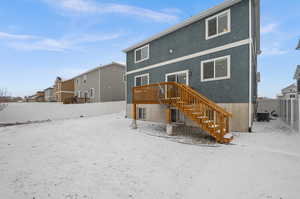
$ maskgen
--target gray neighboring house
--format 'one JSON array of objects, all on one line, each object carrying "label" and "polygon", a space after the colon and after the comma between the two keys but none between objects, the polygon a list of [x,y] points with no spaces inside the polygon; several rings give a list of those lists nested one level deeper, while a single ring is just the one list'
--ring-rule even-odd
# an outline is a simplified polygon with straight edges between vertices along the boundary
[{"label": "gray neighboring house", "polygon": [[52,87],[48,87],[50,88],[46,88],[44,91],[44,94],[45,102],[55,102],[56,100],[55,94],[54,92],[54,88]]},{"label": "gray neighboring house", "polygon": [[296,98],[297,92],[297,87],[296,83],[294,83],[286,87],[281,90],[281,94],[278,95],[278,98],[281,99],[289,99]]},{"label": "gray neighboring house", "polygon": [[[131,115],[132,104],[131,93],[132,87],[168,81],[174,81],[186,84],[198,92],[220,105],[233,114],[231,122],[231,131],[251,132],[254,116],[256,111],[257,87],[257,55],[261,54],[260,47],[260,0],[227,0],[220,4],[196,15],[124,50],[127,57],[127,69],[126,73],[127,83],[127,116]],[[139,105],[137,114],[140,119],[157,122],[163,122],[165,119],[165,113],[162,105]],[[185,120],[186,124],[190,123],[178,111],[178,120]]]},{"label": "gray neighboring house", "polygon": [[124,73],[125,75],[125,66],[119,63],[113,62],[110,64],[100,66],[79,75],[73,78],[74,82],[75,92],[75,96],[82,98],[89,98],[91,103],[100,102],[116,101],[120,101],[125,100],[125,84],[123,78]]}]

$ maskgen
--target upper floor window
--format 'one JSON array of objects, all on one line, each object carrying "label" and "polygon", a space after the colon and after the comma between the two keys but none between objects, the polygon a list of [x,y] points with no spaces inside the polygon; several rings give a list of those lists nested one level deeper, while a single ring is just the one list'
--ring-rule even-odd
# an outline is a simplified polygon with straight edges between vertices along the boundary
[{"label": "upper floor window", "polygon": [[230,32],[231,30],[230,26],[231,23],[230,10],[229,10],[222,12],[207,19],[206,20],[206,39],[210,39],[216,37]]},{"label": "upper floor window", "polygon": [[87,82],[87,75],[84,75],[83,78],[83,83],[86,84]]},{"label": "upper floor window", "polygon": [[135,63],[138,63],[143,61],[149,59],[149,45],[145,45],[147,46],[144,46],[135,50],[134,52],[135,58]]},{"label": "upper floor window", "polygon": [[141,86],[149,84],[149,74],[142,74],[144,75],[135,76],[135,86]]},{"label": "upper floor window", "polygon": [[76,80],[76,84],[79,85],[80,85],[80,78],[77,78]]},{"label": "upper floor window", "polygon": [[224,56],[226,57],[222,57],[205,61],[204,60],[201,64],[201,81],[208,81],[225,79],[229,79],[230,77],[230,56]]}]

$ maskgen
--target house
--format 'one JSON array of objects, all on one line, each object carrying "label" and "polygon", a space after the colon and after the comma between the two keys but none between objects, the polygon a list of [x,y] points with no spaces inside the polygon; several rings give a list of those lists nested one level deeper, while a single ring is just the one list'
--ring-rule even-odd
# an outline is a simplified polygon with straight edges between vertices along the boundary
[{"label": "house", "polygon": [[74,83],[73,79],[64,80],[60,77],[57,77],[55,81],[54,90],[55,94],[55,98],[57,102],[64,102],[64,101],[73,97],[74,97]]},{"label": "house", "polygon": [[[260,0],[227,0],[220,4],[196,15],[153,36],[123,50],[127,57],[127,68],[126,72],[127,84],[127,115],[139,119],[157,122],[183,122],[187,125],[194,125],[209,129],[214,129],[211,134],[218,136],[214,133],[222,131],[221,127],[225,122],[224,117],[229,117],[226,121],[230,120],[226,130],[237,131],[246,132],[251,131],[254,116],[257,93],[257,55],[261,54],[260,47]],[[218,114],[223,122],[214,123]],[[202,107],[200,111],[196,112],[196,105]],[[165,82],[176,82],[187,86],[182,86],[178,84]],[[171,91],[173,97],[167,97]],[[188,101],[185,97],[193,100]],[[216,125],[219,129],[215,130]]]},{"label": "house", "polygon": [[279,97],[277,98],[283,99],[287,99],[296,98],[297,91],[297,87],[296,83],[294,83],[286,87],[281,90],[281,94],[277,96]]},{"label": "house", "polygon": [[37,91],[35,95],[35,101],[38,102],[44,102],[45,100],[44,96],[45,98],[45,94],[44,91]]},{"label": "house", "polygon": [[121,101],[125,99],[125,84],[123,80],[123,76],[125,72],[125,66],[116,62],[112,62],[112,63],[94,68],[75,77],[73,79],[75,83],[75,96],[80,98],[89,99],[85,101],[92,102],[100,102],[117,101]]},{"label": "house", "polygon": [[56,97],[55,95],[54,88],[52,87],[48,87],[50,88],[46,88],[44,91],[45,97],[44,97],[46,102],[54,102],[56,101]]}]

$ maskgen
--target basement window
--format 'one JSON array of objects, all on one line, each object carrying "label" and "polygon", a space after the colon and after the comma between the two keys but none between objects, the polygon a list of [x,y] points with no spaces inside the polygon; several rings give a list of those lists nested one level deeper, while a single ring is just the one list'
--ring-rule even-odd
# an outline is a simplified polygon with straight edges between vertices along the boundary
[{"label": "basement window", "polygon": [[149,45],[145,45],[147,46],[144,46],[135,50],[134,52],[135,58],[135,63],[138,63],[143,61],[149,59]]},{"label": "basement window", "polygon": [[208,60],[201,62],[201,81],[208,81],[225,79],[229,79],[230,77],[230,56],[224,56],[226,57],[222,57],[214,59]]},{"label": "basement window", "polygon": [[146,118],[146,108],[138,108],[138,119],[141,120],[145,120]]},{"label": "basement window", "polygon": [[210,39],[224,34],[229,33],[231,28],[230,29],[231,24],[230,19],[230,10],[228,10],[223,12],[206,19],[206,39]]}]

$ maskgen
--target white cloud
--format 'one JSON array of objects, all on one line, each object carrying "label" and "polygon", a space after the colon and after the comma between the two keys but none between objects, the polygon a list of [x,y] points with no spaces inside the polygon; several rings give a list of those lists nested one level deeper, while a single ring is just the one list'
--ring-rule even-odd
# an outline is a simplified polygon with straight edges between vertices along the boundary
[{"label": "white cloud", "polygon": [[268,45],[270,46],[268,46],[264,48],[263,47],[262,53],[263,51],[263,55],[281,55],[286,54],[290,51],[287,50],[283,50],[279,42],[273,42]]},{"label": "white cloud", "polygon": [[[70,13],[76,13],[81,14],[85,13],[90,14],[103,14],[116,13],[120,14],[131,15],[150,19],[159,22],[171,22],[175,21],[179,18],[170,12],[166,10],[161,12],[143,8],[123,4],[109,3],[111,4],[105,3],[98,3],[93,0],[43,0],[52,5],[53,5]],[[178,8],[177,11],[178,13]]]},{"label": "white cloud", "polygon": [[263,55],[281,55],[286,54],[290,51],[286,50],[283,50],[279,48],[275,47],[267,49],[263,49]]},{"label": "white cloud", "polygon": [[31,35],[25,35],[11,34],[3,32],[0,32],[0,39],[5,39],[20,40],[27,40],[37,38]]},{"label": "white cloud", "polygon": [[269,24],[268,24],[264,26],[261,28],[261,32],[262,34],[266,34],[275,32],[278,26],[279,25],[275,23],[271,23]]},{"label": "white cloud", "polygon": [[20,50],[28,50],[32,51],[37,50],[51,51],[55,51],[59,52],[69,50],[73,50],[84,44],[98,42],[115,39],[121,36],[119,35],[121,34],[100,35],[102,34],[96,35],[79,35],[70,37],[66,37],[61,39],[46,38],[32,35],[24,35],[12,34],[1,32],[0,33],[0,38],[5,39],[7,39],[7,45],[12,48]]}]

